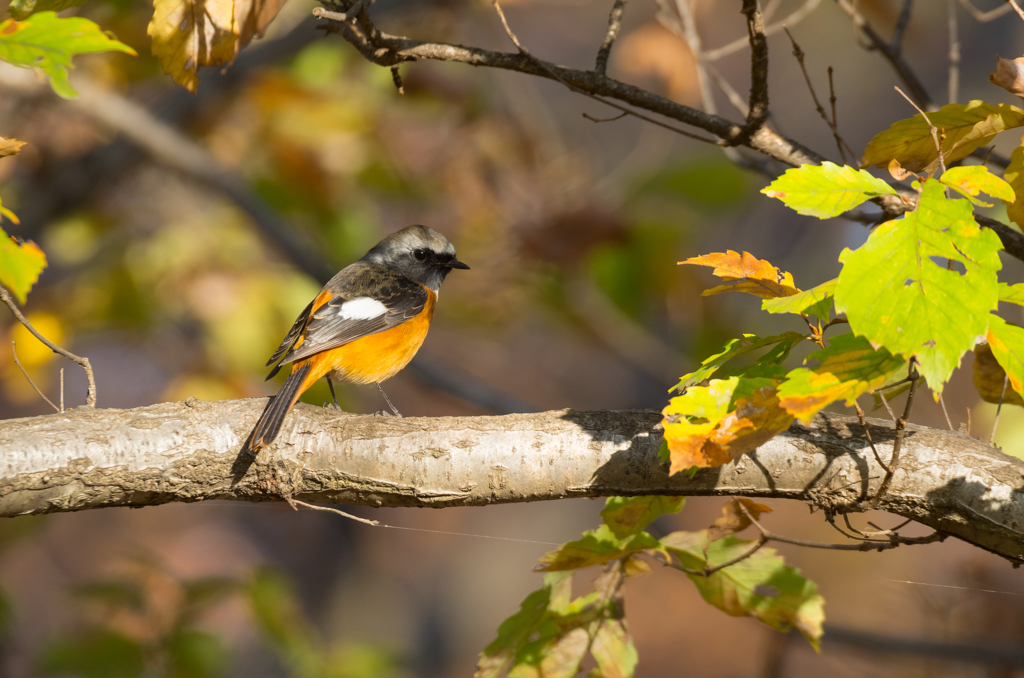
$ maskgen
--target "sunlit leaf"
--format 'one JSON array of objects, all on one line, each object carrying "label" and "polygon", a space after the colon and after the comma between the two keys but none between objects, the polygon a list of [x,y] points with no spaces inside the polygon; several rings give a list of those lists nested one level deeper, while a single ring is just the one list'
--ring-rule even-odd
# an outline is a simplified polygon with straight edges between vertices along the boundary
[{"label": "sunlit leaf", "polygon": [[34,284],[42,271],[46,266],[46,257],[40,248],[32,242],[22,242],[8,235],[0,228],[0,282],[12,292],[21,303],[25,303],[28,292]]},{"label": "sunlit leaf", "polygon": [[989,80],[994,84],[1005,89],[1009,92],[1018,96],[1024,96],[1024,58],[1019,58],[1010,60],[997,56],[997,70],[989,74]]},{"label": "sunlit leaf", "polygon": [[712,380],[707,387],[692,387],[684,394],[672,399],[663,412],[665,435],[671,457],[670,474],[694,467],[717,467],[734,460],[769,440],[792,423],[793,417],[780,407],[776,392],[778,380],[764,378],[732,377],[724,380]]},{"label": "sunlit leaf", "polygon": [[112,38],[91,21],[80,17],[61,18],[51,11],[37,13],[23,21],[7,20],[0,23],[0,59],[23,68],[38,68],[49,76],[52,89],[63,98],[72,98],[77,95],[69,83],[67,69],[72,67],[71,58],[78,54],[111,51],[119,51],[135,55],[135,50]]},{"label": "sunlit leaf", "polygon": [[[705,601],[733,616],[752,616],[776,630],[785,631],[795,627],[816,649],[823,632],[824,600],[817,591],[816,585],[801,575],[799,570],[786,566],[783,560],[772,548],[761,548],[750,557],[706,577],[687,575],[694,583]],[[699,570],[732,560],[749,551],[756,542],[729,537],[709,543],[706,531],[696,532],[675,532],[662,539],[662,545],[679,559],[681,565],[690,569]]]},{"label": "sunlit leaf", "polygon": [[1013,285],[1005,283],[999,283],[998,292],[998,298],[1000,302],[1006,302],[1024,306],[1024,283]]},{"label": "sunlit leaf", "polygon": [[838,280],[833,279],[808,290],[802,291],[794,295],[762,300],[762,309],[772,314],[783,313],[790,313],[806,315],[812,315],[826,322],[830,317],[833,304],[834,291]]},{"label": "sunlit leaf", "polygon": [[631,533],[622,538],[618,537],[608,525],[604,524],[595,530],[588,530],[583,533],[581,539],[569,542],[561,546],[558,550],[550,552],[540,559],[541,565],[537,568],[544,571],[574,570],[601,564],[641,551],[658,547],[657,540],[645,532]]},{"label": "sunlit leaf", "polygon": [[[846,313],[852,330],[894,354],[918,358],[921,372],[934,392],[939,393],[964,352],[971,349],[988,328],[989,312],[997,306],[997,273],[1001,266],[998,255],[1001,244],[994,231],[980,229],[973,219],[971,205],[967,201],[945,199],[941,183],[926,180],[917,211],[880,225],[858,251],[844,250],[839,259],[844,263],[835,292],[836,310]],[[965,266],[965,274],[947,268],[945,258]]]},{"label": "sunlit leaf", "polygon": [[675,513],[681,510],[685,501],[685,497],[646,496],[636,497],[611,497],[607,499],[605,508],[601,512],[602,520],[612,531],[616,537],[623,538],[639,532],[661,515]]},{"label": "sunlit leaf", "polygon": [[612,619],[602,623],[595,636],[590,650],[597,664],[597,668],[589,674],[588,678],[629,678],[633,676],[638,662],[638,654],[626,624],[625,620],[616,620]]},{"label": "sunlit leaf", "polygon": [[980,206],[992,206],[975,198],[981,193],[985,193],[1008,203],[1012,203],[1015,199],[1015,193],[1012,187],[1004,180],[994,175],[983,165],[953,167],[948,170],[938,179],[944,184],[952,188]]},{"label": "sunlit leaf", "polygon": [[[762,338],[752,334],[745,334],[740,338],[734,339],[728,342],[720,353],[711,356],[703,361],[700,367],[695,372],[684,375],[681,380],[672,390],[684,390],[689,387],[698,384],[712,377],[721,367],[734,358],[741,356],[764,347],[782,343],[790,348],[796,343],[805,339],[802,334],[790,331],[780,335]],[[796,297],[782,297],[787,299]]]},{"label": "sunlit leaf", "polygon": [[883,347],[873,348],[867,339],[849,333],[833,337],[827,348],[810,354],[807,359],[820,361],[820,365],[812,369],[798,368],[789,373],[786,380],[779,388],[779,397],[781,406],[796,417],[808,423],[818,411],[835,401],[844,400],[848,406],[852,406],[859,395],[886,385],[906,362],[902,357],[893,355]]},{"label": "sunlit leaf", "polygon": [[708,296],[725,292],[746,292],[762,298],[769,298],[792,295],[797,293],[792,275],[777,268],[766,261],[760,260],[747,252],[739,253],[730,250],[725,253],[714,253],[691,258],[678,263],[714,267],[713,274],[732,283],[705,290],[702,296]]},{"label": "sunlit leaf", "polygon": [[17,154],[26,143],[16,139],[0,137],[0,158]]},{"label": "sunlit leaf", "polygon": [[[947,165],[968,155],[976,149],[988,144],[997,133],[1024,124],[1024,110],[1007,104],[991,104],[977,100],[964,104],[949,104],[928,114],[929,121],[942,132],[941,144]],[[887,130],[876,135],[869,143],[861,163],[862,167],[874,166],[885,169],[895,157],[905,169],[913,172],[932,171],[938,166],[936,149],[928,123],[918,114],[911,118],[896,122]]]},{"label": "sunlit leaf", "polygon": [[798,213],[823,219],[837,216],[854,208],[866,201],[882,195],[895,195],[896,191],[884,181],[873,176],[869,172],[824,161],[820,166],[806,165],[790,169],[760,192],[770,197],[778,199]]},{"label": "sunlit leaf", "polygon": [[1022,199],[1015,200],[1007,206],[1007,217],[1014,223],[1024,229],[1024,145],[1020,145],[1013,150],[1010,157],[1010,161],[1004,172],[1003,178],[1011,187],[1017,196],[1022,196]]},{"label": "sunlit leaf", "polygon": [[[990,320],[987,338],[990,352],[1009,379],[1008,397],[1011,389],[1019,396],[1024,396],[1024,328],[1009,324],[1000,317],[993,315]],[[996,390],[1000,391],[993,400],[985,399],[997,403],[1002,392],[1003,379],[996,377],[998,384],[990,383],[986,384],[984,390],[980,385],[978,389],[985,398],[985,392],[991,394]],[[1004,402],[1014,402],[1020,399],[1004,398]],[[977,386],[978,370],[976,365],[975,372],[975,380]],[[978,359],[976,354],[976,364]]]},{"label": "sunlit leaf", "polygon": [[215,66],[230,63],[253,36],[261,34],[276,16],[286,0],[154,0],[154,14],[146,32],[152,37],[153,54],[161,60],[165,71],[179,84],[194,93],[198,85],[198,70],[205,66]]},{"label": "sunlit leaf", "polygon": [[726,502],[722,509],[722,514],[707,531],[707,541],[714,541],[744,530],[752,524],[751,518],[756,521],[762,513],[771,512],[771,508],[765,505],[757,503],[748,498],[733,498]]}]

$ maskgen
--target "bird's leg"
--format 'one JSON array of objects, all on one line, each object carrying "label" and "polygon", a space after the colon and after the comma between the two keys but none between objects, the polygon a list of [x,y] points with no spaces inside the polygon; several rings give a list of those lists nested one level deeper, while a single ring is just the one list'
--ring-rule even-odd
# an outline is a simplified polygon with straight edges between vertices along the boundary
[{"label": "bird's leg", "polygon": [[334,407],[339,411],[343,411],[338,403],[335,392],[333,384],[329,376],[326,379],[331,393]]},{"label": "bird's leg", "polygon": [[403,416],[392,403],[386,394],[383,390],[379,382],[376,384],[381,393],[388,405],[394,413],[398,418],[403,418]]}]

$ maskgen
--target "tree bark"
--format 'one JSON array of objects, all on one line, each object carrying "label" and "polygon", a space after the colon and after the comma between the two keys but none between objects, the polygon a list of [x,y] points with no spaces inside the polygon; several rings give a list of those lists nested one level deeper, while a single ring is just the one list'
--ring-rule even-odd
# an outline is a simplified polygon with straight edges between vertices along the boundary
[{"label": "tree bark", "polygon": [[[831,514],[865,510],[885,475],[855,419],[833,414],[819,415],[809,427],[798,423],[755,451],[724,467],[671,476],[658,456],[662,441],[661,415],[654,411],[558,411],[490,417],[397,418],[353,415],[299,404],[289,415],[278,441],[254,458],[243,446],[266,400],[260,399],[208,402],[189,400],[128,410],[83,410],[0,422],[0,516],[221,499],[276,502],[287,496],[306,501],[385,507],[448,507],[615,495],[708,495],[796,499]],[[965,435],[908,425],[899,467],[878,508],[909,518],[1019,563],[1024,561],[1024,462]],[[892,423],[868,420],[879,456],[888,461],[894,434]]]}]

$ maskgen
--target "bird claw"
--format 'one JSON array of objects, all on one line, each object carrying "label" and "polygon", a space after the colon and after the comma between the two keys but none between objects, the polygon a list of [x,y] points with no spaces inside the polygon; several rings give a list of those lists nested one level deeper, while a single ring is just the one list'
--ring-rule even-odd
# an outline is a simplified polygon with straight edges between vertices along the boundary
[{"label": "bird claw", "polygon": [[345,412],[338,404],[327,401],[323,402],[323,409],[329,409],[334,410],[340,412]]}]

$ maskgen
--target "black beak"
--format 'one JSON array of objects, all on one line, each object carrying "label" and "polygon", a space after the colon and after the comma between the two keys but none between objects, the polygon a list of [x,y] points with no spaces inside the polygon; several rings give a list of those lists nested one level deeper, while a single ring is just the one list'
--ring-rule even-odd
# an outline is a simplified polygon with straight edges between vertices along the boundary
[{"label": "black beak", "polygon": [[454,258],[448,265],[453,269],[470,270],[470,267],[464,263]]}]

